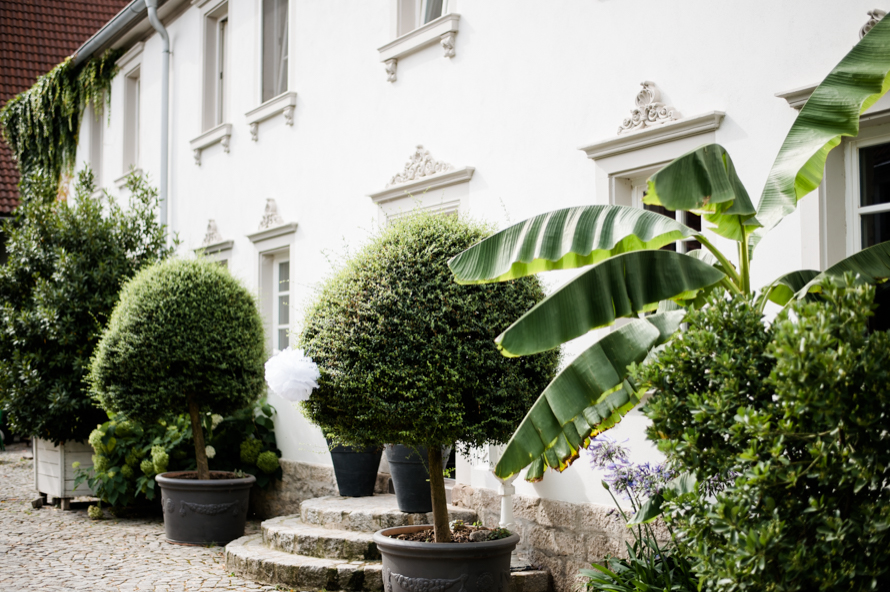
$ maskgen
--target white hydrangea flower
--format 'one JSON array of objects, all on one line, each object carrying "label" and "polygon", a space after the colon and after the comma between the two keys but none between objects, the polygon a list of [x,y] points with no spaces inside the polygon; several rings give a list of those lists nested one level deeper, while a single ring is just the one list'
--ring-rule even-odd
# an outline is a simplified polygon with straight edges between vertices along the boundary
[{"label": "white hydrangea flower", "polygon": [[208,459],[211,459],[215,457],[216,453],[215,448],[212,446],[206,446],[205,449],[205,453]]},{"label": "white hydrangea flower", "polygon": [[308,399],[313,389],[318,388],[317,380],[321,376],[317,366],[310,358],[305,356],[303,349],[284,349],[268,360],[265,364],[265,377],[269,386],[275,394],[289,401],[304,401]]},{"label": "white hydrangea flower", "polygon": [[218,425],[223,421],[224,417],[218,414],[213,414],[211,416],[212,424],[211,429],[214,430],[218,427]]}]

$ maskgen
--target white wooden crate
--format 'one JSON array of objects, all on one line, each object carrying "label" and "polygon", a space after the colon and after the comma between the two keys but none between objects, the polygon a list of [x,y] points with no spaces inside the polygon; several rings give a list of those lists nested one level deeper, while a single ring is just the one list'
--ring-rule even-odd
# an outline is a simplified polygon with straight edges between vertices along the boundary
[{"label": "white wooden crate", "polygon": [[95,495],[86,482],[81,483],[75,491],[75,484],[76,472],[72,465],[76,462],[80,462],[80,467],[86,469],[92,467],[93,448],[87,443],[81,442],[67,442],[58,446],[53,445],[50,441],[34,438],[33,443],[34,468],[35,472],[35,487],[38,492],[63,499],[79,496],[90,496]]}]

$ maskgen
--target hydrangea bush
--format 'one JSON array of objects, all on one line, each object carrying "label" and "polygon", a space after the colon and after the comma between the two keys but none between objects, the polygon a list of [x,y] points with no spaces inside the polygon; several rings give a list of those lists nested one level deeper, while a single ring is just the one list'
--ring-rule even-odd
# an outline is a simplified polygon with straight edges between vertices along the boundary
[{"label": "hydrangea bush", "polygon": [[[153,422],[141,423],[117,415],[98,427],[90,434],[89,441],[94,450],[92,469],[78,469],[77,485],[86,481],[101,500],[110,506],[125,507],[140,506],[155,499],[157,488],[154,476],[167,471],[195,470],[195,459],[192,453],[194,444],[190,418],[186,415],[170,416]],[[265,488],[282,477],[272,420],[275,410],[267,403],[257,403],[225,417],[216,414],[203,416],[203,424],[208,449],[213,449],[213,454],[208,454],[210,467],[214,470],[237,471],[255,475],[258,487]],[[246,446],[256,452],[246,458],[241,452]]]}]

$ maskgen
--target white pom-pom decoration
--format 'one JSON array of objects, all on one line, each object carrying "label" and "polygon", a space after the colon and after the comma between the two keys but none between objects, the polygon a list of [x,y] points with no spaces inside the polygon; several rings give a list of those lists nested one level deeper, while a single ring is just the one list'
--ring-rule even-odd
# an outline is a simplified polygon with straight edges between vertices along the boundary
[{"label": "white pom-pom decoration", "polygon": [[317,366],[310,358],[305,356],[303,350],[289,348],[279,352],[265,363],[265,377],[269,386],[275,394],[289,401],[304,401],[308,399],[313,389],[318,388],[317,380],[321,376]]}]

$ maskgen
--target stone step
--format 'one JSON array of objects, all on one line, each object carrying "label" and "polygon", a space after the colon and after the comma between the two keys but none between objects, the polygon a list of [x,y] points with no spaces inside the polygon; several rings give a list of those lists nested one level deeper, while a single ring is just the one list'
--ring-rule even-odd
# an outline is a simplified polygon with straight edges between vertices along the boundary
[{"label": "stone step", "polygon": [[225,550],[226,572],[235,574],[243,578],[274,585],[281,585],[301,591],[332,591],[336,590],[378,592],[384,590],[381,573],[382,565],[380,561],[347,561],[342,559],[320,558],[302,556],[271,549],[264,545],[262,535],[257,534],[243,537],[229,543]]},{"label": "stone step", "polygon": [[262,522],[263,543],[272,550],[311,557],[322,558],[340,559],[352,561],[380,560],[380,554],[373,540],[373,533],[324,528],[316,525],[303,523],[299,516],[283,516]]},{"label": "stone step", "polygon": [[[392,494],[356,498],[331,496],[311,499],[302,502],[300,510],[303,523],[320,526],[324,528],[372,533],[383,528],[434,523],[432,513],[405,513],[398,510],[396,496]],[[466,509],[448,505],[449,521],[458,519],[471,523],[477,520],[476,512]]]},{"label": "stone step", "polygon": [[[278,585],[306,592],[338,591],[361,592],[383,592],[382,565],[381,561],[349,561],[341,559],[309,557],[269,548],[263,542],[263,535],[257,534],[243,537],[229,543],[225,550],[226,571],[240,577],[267,584]],[[506,592],[550,592],[550,575],[544,571],[525,570],[511,573],[511,587]]]}]

